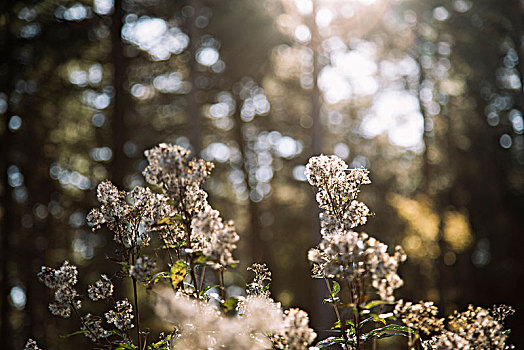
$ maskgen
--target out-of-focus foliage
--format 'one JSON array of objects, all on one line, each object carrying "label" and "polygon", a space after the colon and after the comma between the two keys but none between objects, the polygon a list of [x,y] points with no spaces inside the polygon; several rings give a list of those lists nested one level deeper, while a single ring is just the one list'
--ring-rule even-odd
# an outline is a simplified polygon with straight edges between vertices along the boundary
[{"label": "out-of-focus foliage", "polygon": [[[73,251],[75,263],[92,271],[105,262],[93,258],[95,250],[112,242],[88,231],[83,218],[93,203],[92,188],[107,177],[127,189],[143,183],[138,173],[146,166],[141,150],[163,141],[189,147],[216,165],[214,177],[206,184],[213,206],[233,214],[241,238],[241,260],[248,266],[250,257],[271,266],[275,296],[286,306],[300,306],[312,312],[312,324],[319,329],[326,327],[323,314],[312,309],[328,292],[310,282],[305,257],[308,247],[318,242],[315,219],[317,212],[305,180],[303,165],[313,153],[335,153],[353,167],[369,167],[375,186],[362,192],[362,198],[377,215],[369,220],[368,231],[387,244],[402,243],[411,257],[402,271],[406,283],[399,293],[438,301],[442,310],[464,309],[468,303],[487,305],[500,302],[519,305],[518,281],[523,277],[523,247],[524,137],[522,78],[522,3],[517,0],[425,0],[367,0],[164,1],[108,0],[57,1],[6,0],[1,3],[0,24],[1,203],[0,277],[2,348],[21,348],[29,334],[53,346],[58,328],[54,319],[47,321],[47,310],[32,300],[45,291],[32,278],[41,265],[55,266]],[[523,318],[518,315],[507,325],[517,330]],[[523,344],[522,335],[512,334],[514,344]],[[240,274],[226,274],[225,279],[242,279]]]}]

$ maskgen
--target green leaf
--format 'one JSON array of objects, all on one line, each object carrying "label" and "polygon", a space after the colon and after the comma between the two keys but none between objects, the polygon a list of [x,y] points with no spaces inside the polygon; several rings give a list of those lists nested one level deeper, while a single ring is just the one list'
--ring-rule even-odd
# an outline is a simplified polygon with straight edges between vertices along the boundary
[{"label": "green leaf", "polygon": [[339,292],[340,292],[341,288],[339,283],[335,281],[333,281],[333,288],[330,294],[333,299]]},{"label": "green leaf", "polygon": [[[386,325],[386,319],[390,319],[393,317],[392,314],[393,313],[378,314],[374,313],[370,313],[370,316],[364,320],[360,322],[361,327],[363,324],[372,320],[372,321]],[[367,311],[369,310],[364,310]]]},{"label": "green leaf", "polygon": [[162,279],[169,279],[170,277],[170,276],[167,272],[163,271],[158,273],[157,273],[150,278],[147,283],[147,287],[150,288],[155,285]]},{"label": "green leaf", "polygon": [[187,273],[187,265],[185,261],[183,260],[177,260],[173,265],[170,270],[170,273],[169,278],[170,276],[172,286],[176,289],[181,282],[183,282],[184,279]]},{"label": "green leaf", "polygon": [[136,350],[136,346],[132,344],[124,343],[126,342],[117,341],[112,343],[114,344],[112,345],[116,345],[116,346],[115,350]]},{"label": "green leaf", "polygon": [[323,298],[323,303],[335,303],[341,300],[340,299],[339,297],[330,298],[332,297],[324,299]]},{"label": "green leaf", "polygon": [[[163,188],[154,184],[147,182],[147,187],[148,187],[155,193],[159,194],[163,194],[164,192]],[[170,204],[173,204],[171,203],[167,202]]]},{"label": "green leaf", "polygon": [[78,335],[80,334],[89,333],[89,331],[87,330],[80,330],[78,331],[64,335],[61,335],[60,338],[68,338],[72,336]]},{"label": "green leaf", "polygon": [[152,344],[154,345],[150,345],[146,348],[149,350],[170,350],[164,345],[160,345]]},{"label": "green leaf", "polygon": [[406,337],[407,335],[404,333],[398,333],[394,332],[396,333],[383,333],[376,336],[375,337],[376,339],[380,339],[385,338],[396,336],[402,336]]},{"label": "green leaf", "polygon": [[383,313],[378,315],[378,317],[384,320],[387,319],[392,320],[396,320],[396,318],[392,312],[388,312],[390,313]]},{"label": "green leaf", "polygon": [[417,332],[409,327],[397,325],[396,324],[392,324],[381,328],[378,329],[381,330],[390,330],[392,329],[414,334]]},{"label": "green leaf", "polygon": [[152,344],[147,347],[148,350],[169,350],[169,349],[165,343],[166,342],[161,342],[153,344]]},{"label": "green leaf", "polygon": [[336,344],[341,344],[345,343],[345,340],[342,338],[333,337],[329,337],[317,343],[315,346],[321,349],[323,349]]},{"label": "green leaf", "polygon": [[384,318],[380,317],[380,315],[374,314],[372,316],[373,321],[378,323],[382,323],[382,324],[386,325],[386,322]]},{"label": "green leaf", "polygon": [[122,338],[125,338],[124,334],[120,331],[118,329],[114,329],[112,330],[108,330],[107,333],[106,337],[110,336],[111,335],[117,335]]},{"label": "green leaf", "polygon": [[[378,328],[377,328],[362,336],[365,342],[373,338],[377,338],[378,339],[382,338],[396,335],[407,336],[408,333],[416,334],[416,331],[408,327],[393,324]],[[399,333],[395,332],[391,333],[387,331],[391,331],[389,330],[405,332],[403,333]]]},{"label": "green leaf", "polygon": [[199,252],[195,253],[190,253],[191,261],[196,264],[202,264],[204,263],[209,259],[205,256],[204,256],[202,252]]},{"label": "green leaf", "polygon": [[166,342],[162,340],[162,341],[148,345],[147,350],[168,350]]},{"label": "green leaf", "polygon": [[180,222],[182,219],[181,215],[178,214],[173,216],[163,218],[159,220],[154,224],[153,223],[153,227],[157,227],[164,226],[173,225],[177,223],[175,222]]},{"label": "green leaf", "polygon": [[203,295],[212,288],[217,287],[219,287],[219,285],[211,285],[209,286],[208,286],[203,289],[199,292],[199,296],[202,296]]},{"label": "green leaf", "polygon": [[128,275],[130,270],[131,265],[126,262],[119,262],[120,265],[122,265],[122,271],[126,274]]},{"label": "green leaf", "polygon": [[[337,329],[341,328],[341,324],[340,321],[336,321],[331,328],[332,329]],[[351,321],[350,320],[346,320],[345,323],[348,326],[350,326],[349,329],[353,329],[354,327],[354,323]]]},{"label": "green leaf", "polygon": [[369,317],[363,320],[359,323],[359,327],[361,327],[366,323],[374,319],[373,318],[372,316],[370,317]]},{"label": "green leaf", "polygon": [[504,335],[509,335],[511,333],[511,329],[506,330],[504,331]]},{"label": "green leaf", "polygon": [[173,336],[169,335],[168,336],[161,340],[155,343],[148,345],[147,350],[169,350],[168,345],[172,337]]},{"label": "green leaf", "polygon": [[375,300],[370,302],[363,307],[365,309],[370,309],[376,306],[381,305],[387,304],[391,304],[393,303],[381,300]]},{"label": "green leaf", "polygon": [[187,282],[183,282],[184,289],[185,287],[186,289],[189,288],[193,291],[191,292],[196,292],[196,287],[192,284]]},{"label": "green leaf", "polygon": [[234,309],[237,305],[239,300],[235,297],[229,297],[224,301],[223,306],[226,311],[230,311]]}]

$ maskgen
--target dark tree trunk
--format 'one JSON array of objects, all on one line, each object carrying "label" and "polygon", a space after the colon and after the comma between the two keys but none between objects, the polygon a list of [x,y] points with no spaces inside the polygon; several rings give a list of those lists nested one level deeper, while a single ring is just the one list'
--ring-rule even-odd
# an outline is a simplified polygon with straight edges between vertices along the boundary
[{"label": "dark tree trunk", "polygon": [[196,20],[200,11],[200,0],[191,0],[190,3],[194,10],[193,16],[189,19],[189,28],[188,28],[190,39],[190,71],[191,91],[188,97],[188,120],[190,128],[190,140],[194,152],[194,156],[198,156],[202,148],[202,125],[200,113],[200,102],[198,96],[198,78],[199,74],[198,69],[198,63],[196,59],[196,55],[200,44],[200,32],[196,25]]},{"label": "dark tree trunk", "polygon": [[[248,235],[250,257],[256,262],[260,262],[265,260],[265,248],[264,243],[261,238],[261,228],[259,219],[260,215],[258,205],[248,197],[249,224]],[[243,122],[240,115],[240,111],[242,102],[240,99],[237,99],[237,108],[235,114],[235,121],[234,134],[235,140],[239,147],[242,160],[242,169],[246,183],[247,188],[249,195],[253,189],[255,187],[250,185],[250,173],[252,170],[249,161],[249,141],[245,138],[243,130]]]},{"label": "dark tree trunk", "polygon": [[126,173],[126,169],[127,160],[123,150],[123,147],[126,140],[127,131],[126,118],[126,114],[129,110],[129,106],[130,100],[126,90],[127,59],[124,55],[124,47],[121,35],[123,24],[124,10],[122,4],[124,0],[115,0],[111,26],[111,34],[112,46],[111,57],[113,65],[113,84],[114,92],[113,109],[111,121],[112,129],[112,148],[113,156],[111,166],[111,179],[118,187],[122,187]]},{"label": "dark tree trunk", "polygon": [[1,209],[2,207],[1,218],[0,263],[0,271],[1,275],[0,288],[1,325],[0,336],[0,348],[5,349],[12,349],[12,330],[10,322],[11,308],[9,301],[9,296],[11,285],[9,276],[10,272],[11,244],[11,235],[15,226],[15,211],[16,203],[14,203],[12,189],[9,183],[8,176],[8,168],[12,163],[11,154],[14,148],[14,138],[8,127],[10,119],[13,114],[11,99],[14,88],[14,64],[13,53],[15,44],[14,39],[11,33],[11,25],[14,15],[12,12],[13,0],[8,0],[3,3],[2,12],[7,14],[6,18],[7,22],[4,25],[5,31],[1,40],[5,43],[3,55],[8,70],[1,88],[5,94],[7,102],[7,109],[4,114],[4,119],[3,134],[0,140],[0,172],[2,175]]}]

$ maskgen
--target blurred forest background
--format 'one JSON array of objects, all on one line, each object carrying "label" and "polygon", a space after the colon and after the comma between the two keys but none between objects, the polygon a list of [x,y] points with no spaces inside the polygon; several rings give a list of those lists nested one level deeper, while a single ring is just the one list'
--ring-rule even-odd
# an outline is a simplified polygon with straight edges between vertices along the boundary
[{"label": "blurred forest background", "polygon": [[284,305],[306,308],[316,329],[327,329],[328,306],[321,304],[323,290],[310,277],[307,250],[319,241],[313,190],[305,181],[304,166],[311,155],[336,154],[354,167],[368,167],[374,184],[364,187],[361,198],[376,214],[363,230],[391,245],[402,244],[409,257],[400,272],[406,283],[396,296],[413,300],[432,299],[447,313],[472,303],[488,307],[497,302],[514,306],[518,313],[507,321],[513,343],[524,347],[524,317],[521,305],[524,274],[524,98],[522,82],[524,71],[524,1],[512,0],[2,0],[0,6],[0,165],[1,169],[0,248],[0,349],[20,349],[30,336],[46,349],[88,349],[91,345],[84,336],[60,340],[58,336],[77,329],[76,323],[51,316],[47,309],[50,294],[35,276],[41,265],[57,267],[66,259],[79,266],[81,287],[118,268],[105,260],[113,246],[109,234],[91,232],[84,221],[88,210],[96,205],[96,184],[107,178],[126,190],[143,183],[144,150],[162,142],[177,143],[217,165],[207,185],[211,203],[226,219],[234,219],[242,241],[236,255],[242,263],[225,281],[241,286],[250,276],[244,268],[254,262],[267,262],[273,273],[272,293]]}]

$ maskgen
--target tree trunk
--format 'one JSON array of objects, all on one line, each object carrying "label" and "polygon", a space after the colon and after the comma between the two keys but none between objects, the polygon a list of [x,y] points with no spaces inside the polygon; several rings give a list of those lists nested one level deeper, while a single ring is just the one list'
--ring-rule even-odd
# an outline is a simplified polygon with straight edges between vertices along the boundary
[{"label": "tree trunk", "polygon": [[200,0],[192,0],[190,3],[194,10],[194,14],[189,20],[189,28],[188,28],[190,39],[190,72],[191,90],[188,99],[188,120],[190,128],[190,140],[193,148],[194,156],[198,156],[202,148],[202,138],[201,136],[202,130],[199,101],[198,98],[198,88],[197,83],[199,74],[198,71],[198,63],[196,60],[196,56],[200,43],[200,32],[196,25],[196,20],[200,11]]},{"label": "tree trunk", "polygon": [[123,24],[124,11],[122,7],[122,0],[115,0],[111,26],[111,34],[112,48],[111,57],[113,65],[113,84],[114,92],[113,109],[111,121],[112,129],[112,148],[113,156],[110,169],[112,181],[119,187],[123,186],[126,170],[127,160],[123,151],[123,147],[126,140],[127,131],[126,120],[126,113],[128,112],[130,100],[126,90],[126,86],[127,60],[124,55],[124,47],[121,35]]},{"label": "tree trunk", "polygon": [[[249,197],[248,200],[249,221],[248,234],[248,239],[250,246],[250,257],[256,262],[264,261],[265,255],[264,243],[261,238],[261,230],[259,218],[259,209],[257,204]],[[250,194],[254,187],[250,185],[250,178],[251,166],[249,163],[248,155],[249,149],[248,140],[246,140],[242,129],[243,123],[240,114],[242,101],[238,98],[236,102],[237,106],[235,113],[235,121],[234,134],[235,140],[239,147],[242,160],[242,169],[248,192]]]},{"label": "tree trunk", "polygon": [[2,89],[6,96],[7,104],[7,109],[4,114],[4,121],[3,134],[0,140],[0,173],[2,174],[1,213],[1,218],[0,263],[0,271],[1,275],[0,288],[1,323],[0,338],[0,348],[5,349],[12,349],[12,332],[10,321],[11,308],[8,300],[10,291],[9,265],[11,254],[11,242],[10,237],[15,226],[15,209],[16,205],[13,200],[12,189],[8,180],[8,168],[12,161],[10,156],[14,148],[13,134],[10,132],[8,127],[10,119],[13,114],[11,101],[11,97],[14,86],[14,62],[13,58],[14,46],[14,39],[11,32],[11,23],[14,17],[12,10],[13,1],[9,0],[4,3],[2,12],[7,14],[6,18],[4,38],[5,46],[4,56],[8,69],[4,85]]}]

